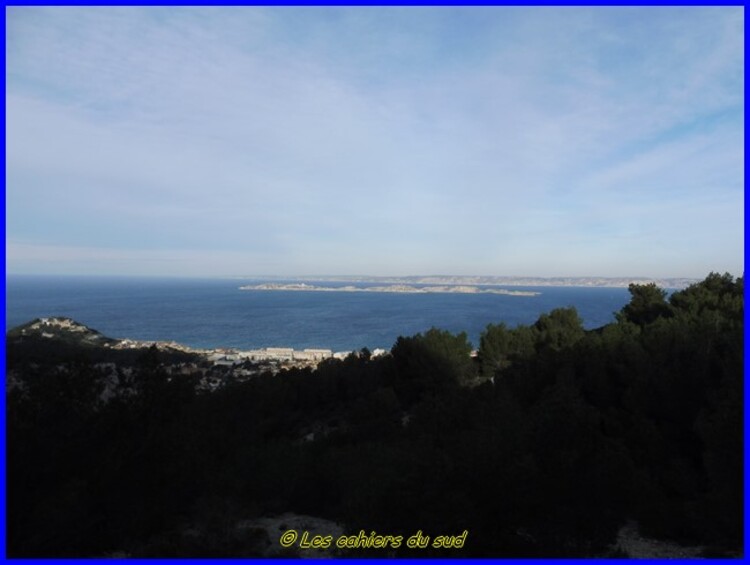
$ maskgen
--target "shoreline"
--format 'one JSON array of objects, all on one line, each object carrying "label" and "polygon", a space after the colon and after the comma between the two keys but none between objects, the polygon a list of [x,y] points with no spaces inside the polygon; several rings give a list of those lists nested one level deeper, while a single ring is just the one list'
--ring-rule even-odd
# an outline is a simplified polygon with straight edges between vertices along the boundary
[{"label": "shoreline", "polygon": [[[199,356],[214,365],[234,366],[249,362],[253,363],[274,362],[305,365],[318,363],[327,359],[344,359],[351,354],[362,350],[334,351],[330,348],[318,347],[310,347],[299,349],[278,346],[248,349],[222,346],[214,347],[193,347],[175,341],[155,340],[144,340],[129,338],[115,338],[104,335],[79,322],[67,317],[50,316],[36,319],[6,332],[6,338],[19,339],[38,337],[43,340],[70,339],[78,343],[113,350],[135,350],[153,347],[166,352],[177,352]],[[375,348],[370,351],[373,357],[384,355],[390,351],[383,348]]]},{"label": "shoreline", "polygon": [[[119,339],[115,338],[117,343],[110,345],[106,343],[105,347],[116,350],[139,349],[149,348],[155,346],[158,350],[177,351],[184,353],[198,355],[215,365],[236,365],[248,362],[265,362],[270,361],[296,363],[316,363],[328,359],[344,359],[352,353],[358,354],[359,350],[336,351],[326,348],[310,348],[296,349],[292,347],[267,347],[252,349],[244,349],[228,347],[202,348],[196,348],[172,341],[168,342],[164,341],[138,340],[127,338]],[[387,354],[388,350],[381,348],[371,349],[371,356],[375,357]]]},{"label": "shoreline", "polygon": [[[292,347],[267,347],[251,349],[245,349],[230,347],[196,348],[172,341],[164,341],[138,340],[127,338],[114,338],[116,343],[103,345],[114,350],[145,349],[155,346],[158,350],[167,351],[173,351],[200,356],[214,365],[232,366],[249,362],[253,363],[272,362],[295,364],[316,364],[327,359],[338,359],[342,360],[352,353],[358,354],[358,350],[336,351],[323,347],[296,349]],[[387,354],[388,350],[381,348],[376,348],[370,351],[373,357]]]}]

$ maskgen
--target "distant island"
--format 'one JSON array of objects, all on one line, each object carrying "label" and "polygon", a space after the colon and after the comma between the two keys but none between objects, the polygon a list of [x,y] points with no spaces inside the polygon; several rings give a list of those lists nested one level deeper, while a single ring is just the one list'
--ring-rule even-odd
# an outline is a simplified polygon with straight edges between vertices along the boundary
[{"label": "distant island", "polygon": [[[681,289],[697,282],[701,279],[679,277],[663,278],[641,277],[534,277],[512,276],[478,276],[464,275],[390,276],[326,275],[317,276],[273,276],[237,277],[242,279],[264,280],[280,284],[292,281],[302,283],[321,283],[327,282],[387,285],[425,285],[461,287],[504,286],[549,287],[597,287],[626,288],[631,284],[655,284],[661,288],[670,289]],[[389,290],[385,292],[402,292],[397,290]],[[291,288],[285,290],[304,290]]]},{"label": "distant island", "polygon": [[264,283],[256,285],[245,285],[238,288],[242,290],[283,291],[340,292],[369,292],[392,293],[412,293],[416,294],[439,293],[466,294],[494,294],[516,296],[538,296],[541,292],[488,288],[480,288],[476,286],[463,285],[449,286],[426,286],[418,287],[402,284],[394,284],[381,286],[358,287],[351,285],[336,287],[321,286],[302,283]]}]

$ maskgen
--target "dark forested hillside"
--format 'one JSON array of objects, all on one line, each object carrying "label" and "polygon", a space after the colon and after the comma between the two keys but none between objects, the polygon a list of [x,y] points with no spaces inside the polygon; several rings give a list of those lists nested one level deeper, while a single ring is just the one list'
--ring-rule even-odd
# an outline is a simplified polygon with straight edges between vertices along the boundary
[{"label": "dark forested hillside", "polygon": [[483,334],[475,357],[465,334],[455,335],[435,328],[397,341],[388,356],[372,357],[366,349],[343,360],[325,360],[315,369],[295,369],[226,384],[210,392],[201,390],[192,377],[167,374],[169,360],[153,349],[110,361],[118,364],[117,380],[101,366],[103,348],[88,353],[56,347],[52,364],[41,340],[34,348],[17,342],[17,333],[8,334],[7,425],[8,556],[101,556],[120,551],[133,556],[259,556],[266,548],[257,531],[237,529],[239,522],[291,512],[338,521],[347,533],[373,532],[407,538],[418,530],[433,536],[468,533],[462,548],[411,549],[407,546],[348,550],[350,556],[574,557],[611,555],[618,528],[634,520],[645,536],[705,547],[705,555],[740,555],[743,529],[743,278],[712,274],[703,281],[671,295],[652,285],[631,285],[631,300],[617,315],[617,322],[586,332],[574,308],[553,310],[530,326],[490,325]]}]

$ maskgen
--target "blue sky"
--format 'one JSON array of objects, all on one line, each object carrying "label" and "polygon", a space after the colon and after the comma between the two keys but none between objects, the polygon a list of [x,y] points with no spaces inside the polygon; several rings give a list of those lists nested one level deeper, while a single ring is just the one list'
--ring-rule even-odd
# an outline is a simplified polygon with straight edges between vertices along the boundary
[{"label": "blue sky", "polygon": [[363,8],[91,8],[7,7],[6,70],[6,269],[12,273],[168,275],[194,276],[356,274],[384,275],[457,274],[540,276],[705,276],[710,270],[743,274],[744,20],[743,7],[707,8]]}]

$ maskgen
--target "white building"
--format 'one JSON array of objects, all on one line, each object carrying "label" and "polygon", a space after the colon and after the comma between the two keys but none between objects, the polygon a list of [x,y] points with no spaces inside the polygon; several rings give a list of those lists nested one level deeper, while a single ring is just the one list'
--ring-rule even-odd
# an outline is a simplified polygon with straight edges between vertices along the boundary
[{"label": "white building", "polygon": [[320,360],[332,357],[333,354],[331,350],[327,349],[305,349],[301,352],[294,352],[295,359],[303,359],[315,361],[320,361]]}]

